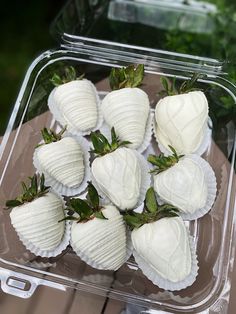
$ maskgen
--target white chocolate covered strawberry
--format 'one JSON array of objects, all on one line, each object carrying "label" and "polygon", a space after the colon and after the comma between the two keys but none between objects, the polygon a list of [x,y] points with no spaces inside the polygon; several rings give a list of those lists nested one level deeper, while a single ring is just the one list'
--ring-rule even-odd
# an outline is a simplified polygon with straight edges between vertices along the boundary
[{"label": "white chocolate covered strawberry", "polygon": [[[169,150],[169,145],[175,147],[176,151],[179,153],[189,154],[197,151],[203,142],[206,135],[208,118],[208,102],[204,92],[196,90],[192,91],[192,84],[196,82],[193,78],[193,82],[183,83],[180,89],[180,94],[172,94],[161,99],[157,104],[155,110],[155,134],[159,144],[161,144],[167,150]],[[184,85],[187,88],[183,88]]]},{"label": "white chocolate covered strawberry", "polygon": [[155,194],[152,187],[147,192],[144,209],[143,213],[132,213],[124,215],[126,222],[130,225],[133,230],[131,234],[132,242],[134,250],[133,254],[138,265],[146,276],[155,284],[164,289],[171,290],[180,290],[190,285],[195,281],[197,273],[197,265],[196,256],[191,247],[189,236],[183,221],[177,214],[178,210],[174,207],[170,205],[158,205],[155,199]]},{"label": "white chocolate covered strawberry", "polygon": [[154,177],[154,188],[156,192],[160,195],[162,199],[169,203],[173,204],[179,208],[183,211],[187,213],[192,213],[198,209],[204,207],[206,203],[207,197],[207,186],[204,174],[202,170],[197,163],[190,158],[184,157],[174,166],[159,174]]},{"label": "white chocolate covered strawberry", "polygon": [[[101,193],[111,200],[112,203],[122,210],[134,208],[139,204],[143,178],[143,174],[141,162],[137,152],[131,149],[120,146],[127,144],[127,142],[122,142],[120,143],[115,133],[113,127],[112,131],[113,135],[111,145],[101,133],[93,133],[91,138],[94,146],[94,152],[99,155],[93,162],[91,168],[92,175],[95,183]],[[148,167],[146,164],[146,176],[148,176]]]},{"label": "white chocolate covered strawberry", "polygon": [[153,171],[154,175],[153,179],[154,183],[154,189],[161,199],[177,207],[182,212],[188,216],[184,217],[190,219],[195,219],[200,217],[207,213],[211,207],[214,201],[216,189],[216,185],[214,173],[209,164],[199,156],[195,155],[178,156],[175,150],[171,147],[169,148],[173,151],[173,155],[167,157],[162,154],[158,156],[153,155],[149,155],[148,159],[155,167]]},{"label": "white chocolate covered strawberry", "polygon": [[[44,173],[49,184],[60,193],[68,195],[73,195],[78,194],[80,186],[84,179],[85,173],[85,167],[88,162],[85,157],[85,153],[78,140],[73,137],[69,136],[62,137],[63,130],[57,134],[53,131],[45,128],[42,131],[42,135],[44,140],[44,144],[40,144],[36,149],[34,155],[34,164],[37,170]],[[66,192],[66,188],[68,188],[68,192]],[[81,140],[81,142],[86,140]]]},{"label": "white chocolate covered strawberry", "polygon": [[89,182],[88,189],[87,200],[78,199],[70,199],[68,210],[73,211],[77,214],[77,218],[73,216],[65,218],[74,220],[71,231],[71,245],[76,254],[89,265],[95,268],[107,270],[116,270],[121,267],[128,257],[126,228],[123,217],[115,206],[111,205],[107,205],[103,206],[99,205],[99,197],[97,192],[93,185]]},{"label": "white chocolate covered strawberry", "polygon": [[101,106],[104,119],[110,128],[114,127],[118,136],[122,140],[126,140],[132,143],[128,146],[131,148],[137,149],[141,146],[144,139],[147,128],[147,123],[150,112],[148,95],[144,91],[137,87],[142,81],[144,73],[144,69],[143,65],[139,65],[135,68],[134,66],[130,66],[121,69],[113,68],[110,75],[110,84],[113,91],[107,94],[103,100]]},{"label": "white chocolate covered strawberry", "polygon": [[[64,206],[61,198],[48,190],[48,188],[44,186],[44,175],[40,179],[40,183],[36,175],[31,178],[31,184],[28,188],[23,182],[23,194],[18,197],[14,200],[8,201],[6,204],[7,207],[12,208],[10,215],[12,225],[13,225],[20,239],[27,248],[32,247],[32,252],[36,254],[36,252],[41,252],[40,254],[42,257],[44,253],[51,252],[51,256],[54,256],[54,250],[59,246],[62,241],[65,231],[65,222],[59,223],[58,221],[63,219],[65,217],[64,212]],[[69,244],[67,242],[58,254]]]},{"label": "white chocolate covered strawberry", "polygon": [[99,98],[95,87],[91,81],[81,78],[76,78],[76,73],[73,67],[65,68],[66,77],[62,79],[56,74],[53,76],[52,81],[56,87],[54,88],[49,97],[48,102],[48,106],[54,117],[60,124],[64,126],[66,125],[68,130],[72,133],[87,133],[96,128],[99,118],[98,110]]}]

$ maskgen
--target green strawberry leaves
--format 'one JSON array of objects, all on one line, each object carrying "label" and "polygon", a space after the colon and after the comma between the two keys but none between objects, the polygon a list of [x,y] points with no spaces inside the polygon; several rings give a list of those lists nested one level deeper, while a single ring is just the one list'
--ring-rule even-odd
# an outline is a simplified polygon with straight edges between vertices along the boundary
[{"label": "green strawberry leaves", "polygon": [[144,224],[148,222],[145,219],[145,215],[138,213],[133,212],[129,214],[127,213],[124,215],[124,219],[126,223],[130,228],[131,230],[137,228],[141,227]]},{"label": "green strawberry leaves", "polygon": [[202,74],[198,73],[194,73],[190,79],[191,80],[187,80],[182,83],[179,89],[179,94],[183,94],[191,91],[200,90],[194,87],[194,86],[199,78],[202,78]]},{"label": "green strawberry leaves", "polygon": [[170,96],[178,94],[175,83],[176,83],[176,77],[173,78],[170,82],[169,84],[168,80],[164,77],[162,77],[161,76],[160,81],[163,87],[163,90],[158,93],[161,97]]},{"label": "green strawberry leaves", "polygon": [[96,212],[94,213],[94,217],[98,218],[99,219],[103,219],[107,220],[107,219],[103,214],[101,210],[100,212]]},{"label": "green strawberry leaves", "polygon": [[98,208],[99,206],[99,195],[96,189],[91,182],[88,182],[88,192],[86,196],[86,198],[90,205],[94,207],[92,208]]},{"label": "green strawberry leaves", "polygon": [[172,155],[168,156],[164,156],[164,155],[162,152],[159,156],[153,155],[150,154],[148,157],[148,161],[155,166],[151,173],[153,173],[157,174],[175,165],[184,155],[178,155],[174,148],[173,147],[169,145],[170,150],[172,151]]},{"label": "green strawberry leaves", "polygon": [[158,208],[158,206],[155,195],[154,189],[150,188],[149,188],[146,193],[145,202],[145,207],[150,213],[154,213],[157,212]]},{"label": "green strawberry leaves", "polygon": [[78,214],[80,218],[80,221],[86,220],[90,218],[90,217],[93,213],[93,210],[86,201],[86,200],[81,199],[77,198],[71,198],[69,202],[69,209],[72,210]]},{"label": "green strawberry leaves", "polygon": [[102,156],[108,153],[110,153],[116,150],[117,148],[131,144],[129,141],[120,141],[117,135],[116,135],[114,127],[112,127],[111,132],[111,143],[109,143],[109,142],[105,136],[99,131],[93,132],[91,132],[90,137],[94,148],[91,152],[96,154],[100,156]]},{"label": "green strawberry leaves", "polygon": [[176,82],[176,77],[173,77],[173,79],[169,81],[164,77],[162,77],[161,76],[160,81],[163,87],[163,90],[162,90],[158,93],[161,97],[170,96],[187,93],[193,91],[197,91],[201,89],[195,87],[196,83],[197,83],[198,79],[203,77],[203,75],[199,73],[194,73],[190,79],[189,80],[185,80],[177,89]]},{"label": "green strawberry leaves", "polygon": [[140,64],[135,67],[135,65],[131,65],[126,67],[118,68],[112,68],[109,78],[110,86],[112,90],[117,90],[123,88],[129,87],[133,88],[138,86],[142,83],[144,76],[144,64]]},{"label": "green strawberry leaves", "polygon": [[132,213],[126,212],[124,215],[124,219],[127,224],[130,228],[131,230],[135,228],[138,228],[147,223],[155,222],[156,221],[165,217],[174,217],[178,216],[179,209],[174,206],[169,204],[167,204],[159,205],[156,199],[155,192],[154,190],[151,186],[147,191],[145,199],[144,208],[144,209],[142,213],[130,212]]},{"label": "green strawberry leaves", "polygon": [[51,79],[50,80],[52,84],[56,87],[63,84],[63,80],[61,78],[58,74],[54,73]]},{"label": "green strawberry leaves", "polygon": [[85,74],[83,74],[78,77],[77,76],[75,68],[73,66],[69,66],[64,68],[64,73],[61,77],[59,74],[55,73],[53,75],[51,79],[50,80],[52,84],[56,87],[60,86],[61,85],[75,80],[79,80],[83,79],[84,75]]},{"label": "green strawberry leaves", "polygon": [[[66,209],[68,212],[68,216],[61,220],[59,221],[69,220],[73,220],[79,222],[86,222],[94,218],[104,219],[108,219],[103,215],[102,210],[102,206],[100,206],[99,196],[97,191],[95,187],[93,186],[91,182],[88,182],[87,192],[86,199],[75,198],[71,198],[68,202],[68,205]],[[74,217],[74,214],[78,214],[76,215]]]},{"label": "green strawberry leaves", "polygon": [[6,203],[6,209],[8,209],[22,205],[27,202],[31,202],[35,199],[44,195],[49,191],[49,187],[45,187],[45,178],[43,173],[40,177],[40,175],[35,174],[33,177],[29,177],[31,183],[27,186],[24,182],[20,183],[22,184],[22,194],[17,197],[16,199],[12,200],[8,200]]},{"label": "green strawberry leaves", "polygon": [[47,129],[46,127],[41,130],[41,133],[44,143],[40,144],[37,145],[36,148],[46,144],[48,144],[59,141],[62,139],[62,136],[66,130],[66,125],[61,131],[57,133],[53,130],[51,129]]},{"label": "green strawberry leaves", "polygon": [[14,200],[10,200],[6,201],[6,208],[7,206],[6,210],[7,209],[13,208],[19,206],[23,204],[22,202],[16,199]]},{"label": "green strawberry leaves", "polygon": [[111,150],[111,146],[106,137],[99,131],[95,132],[91,132],[91,135],[90,135],[92,143],[94,147],[94,150],[91,151],[94,153],[100,155],[104,155],[110,152]]}]

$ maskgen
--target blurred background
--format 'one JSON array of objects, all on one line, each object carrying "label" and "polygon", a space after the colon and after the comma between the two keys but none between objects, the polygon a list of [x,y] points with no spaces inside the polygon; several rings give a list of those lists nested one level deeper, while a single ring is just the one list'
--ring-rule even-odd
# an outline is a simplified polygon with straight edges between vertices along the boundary
[{"label": "blurred background", "polygon": [[[85,0],[29,1],[2,1],[0,25],[2,30],[0,56],[1,71],[0,80],[0,132],[3,133],[25,74],[28,67],[35,57],[45,50],[58,47],[59,43],[54,38],[64,31],[75,34],[81,34],[86,36],[139,45],[143,46],[208,57],[224,60],[231,80],[236,83],[236,69],[235,65],[236,53],[236,0],[209,0],[205,1],[193,0],[152,0],[153,5],[146,6],[147,1],[135,0]],[[215,98],[217,119],[224,119],[228,117],[236,116],[236,107],[232,100]],[[52,21],[54,36],[49,32]],[[64,10],[60,11],[63,6]]]},{"label": "blurred background", "polygon": [[0,56],[0,66],[1,70],[0,81],[0,129],[1,135],[4,131],[18,93],[26,71],[32,60],[42,52],[57,45],[49,33],[49,25],[54,18],[65,1],[61,0],[49,0],[31,1],[27,0],[21,1],[5,1],[1,1],[0,22],[1,35]]}]

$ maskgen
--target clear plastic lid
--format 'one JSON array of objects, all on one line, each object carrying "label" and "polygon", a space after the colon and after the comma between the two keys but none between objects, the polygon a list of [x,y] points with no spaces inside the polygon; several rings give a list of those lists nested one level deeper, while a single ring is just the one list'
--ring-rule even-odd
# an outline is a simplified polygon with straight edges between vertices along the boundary
[{"label": "clear plastic lid", "polygon": [[210,57],[216,59],[233,61],[236,55],[235,50],[230,43],[234,37],[234,27],[236,12],[236,4],[231,1],[223,0],[219,1],[211,0],[206,1],[190,0],[118,0],[71,0],[66,4],[52,24],[51,28],[51,32],[54,37],[60,38],[63,33],[79,36],[83,36],[98,39],[159,49],[205,57]]},{"label": "clear plastic lid", "polygon": [[196,57],[211,58],[215,60],[220,60],[232,81],[236,80],[236,69],[235,65],[236,59],[236,46],[231,44],[236,40],[235,30],[236,2],[225,0],[210,0],[204,1],[190,0],[91,0],[69,0],[51,25],[51,35],[61,43],[63,34],[68,34],[74,37],[78,37],[82,36],[100,40],[144,47],[182,54],[191,55]]}]

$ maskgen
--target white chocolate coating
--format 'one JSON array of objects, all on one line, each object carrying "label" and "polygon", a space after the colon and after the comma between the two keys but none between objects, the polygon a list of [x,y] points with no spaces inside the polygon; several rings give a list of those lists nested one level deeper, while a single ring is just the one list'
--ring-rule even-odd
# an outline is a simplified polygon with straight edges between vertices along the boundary
[{"label": "white chocolate coating", "polygon": [[153,223],[149,223],[142,226],[138,229],[134,229],[131,234],[133,246],[135,250],[149,265],[160,276],[173,282],[177,282],[186,278],[191,273],[191,254],[188,235],[183,220],[179,217],[172,218],[163,218]]},{"label": "white chocolate coating", "polygon": [[162,99],[157,103],[155,111],[156,129],[156,135],[159,141],[165,148],[169,149],[168,144],[175,148],[177,152],[187,154],[195,152],[201,144],[207,127],[208,113],[208,102],[203,92],[199,91],[194,91],[184,94],[176,95],[172,96],[168,96]]},{"label": "white chocolate coating", "polygon": [[103,156],[97,158],[93,161],[91,170],[94,178],[101,191],[120,209],[129,209],[134,208],[138,201],[140,193],[141,183],[141,169],[138,158],[136,156],[134,151],[130,149],[126,148],[119,148],[113,152]]},{"label": "white chocolate coating", "polygon": [[10,214],[11,222],[17,232],[34,245],[41,250],[51,250],[57,247],[60,243],[62,239],[64,233],[65,227],[65,222],[58,223],[58,221],[64,218],[64,212],[62,200],[54,194],[49,192],[44,196],[40,197],[29,203],[13,208]]},{"label": "white chocolate coating", "polygon": [[62,184],[71,188],[75,188],[79,186],[83,180],[85,171],[84,160],[83,152],[78,142],[74,138],[70,137],[65,137],[59,141],[41,146],[36,150],[37,158],[41,166],[41,170],[55,179]]},{"label": "white chocolate coating", "polygon": [[128,147],[135,149],[139,147],[143,141],[146,128],[147,121],[149,113],[149,100],[147,94],[139,88],[124,88],[119,90],[110,92],[102,101],[102,111],[104,118],[106,122],[110,127],[114,127],[117,134],[121,140],[130,141],[132,144]]},{"label": "white chocolate coating", "polygon": [[207,200],[208,190],[207,184],[204,173],[200,166],[197,163],[197,162],[187,157],[179,159],[179,162],[170,168],[154,176],[154,189],[162,199],[168,203],[173,205],[179,208],[183,212],[192,214],[197,210],[205,206]]},{"label": "white chocolate coating", "polygon": [[100,269],[117,270],[126,260],[126,227],[123,218],[117,209],[111,205],[106,205],[102,211],[103,215],[109,220],[95,218],[87,222],[82,223],[73,222],[71,233],[71,244],[75,252],[90,265]]},{"label": "white chocolate coating", "polygon": [[84,131],[92,129],[96,126],[98,116],[97,103],[98,96],[95,88],[93,84],[88,80],[84,79],[82,80],[77,80],[66,83],[55,88],[50,96],[49,101],[53,102],[60,114],[62,121],[58,121],[64,125],[67,125],[68,130],[72,129],[76,129],[79,131]]}]

